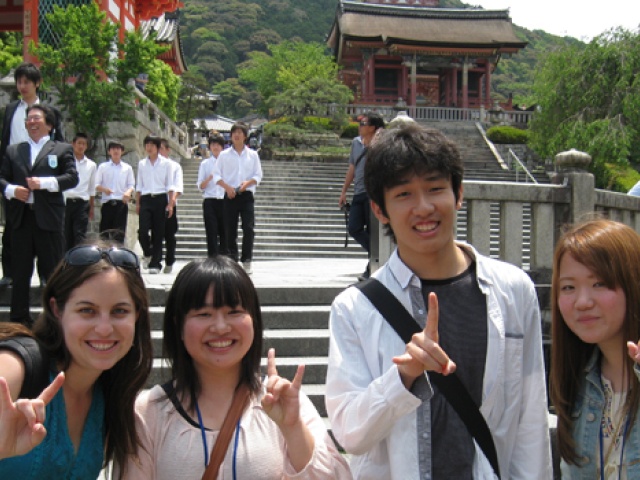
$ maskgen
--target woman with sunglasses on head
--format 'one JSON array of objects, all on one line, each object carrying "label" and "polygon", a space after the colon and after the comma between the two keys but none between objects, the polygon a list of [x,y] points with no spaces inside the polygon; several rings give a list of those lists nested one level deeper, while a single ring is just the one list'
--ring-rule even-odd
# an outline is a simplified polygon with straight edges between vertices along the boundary
[{"label": "woman with sunglasses on head", "polygon": [[270,350],[268,355],[267,378],[263,381],[260,374],[263,328],[257,293],[248,275],[237,263],[223,255],[188,263],[179,273],[167,298],[163,330],[164,356],[171,366],[172,381],[141,393],[136,403],[142,447],[127,465],[127,480],[222,479],[350,479],[351,475],[347,464],[335,447],[318,412],[301,389],[304,366],[299,366],[292,382],[278,375],[274,351]]},{"label": "woman with sunglasses on head", "polygon": [[[139,443],[134,420],[134,403],[150,372],[152,361],[148,299],[136,255],[128,249],[84,244],[69,250],[50,278],[43,292],[43,312],[35,323],[32,332],[19,325],[5,324],[0,332],[0,408],[0,478],[39,479],[96,479],[105,464],[123,465],[126,457],[136,452]],[[118,478],[127,478],[125,472]]]},{"label": "woman with sunglasses on head", "polygon": [[552,356],[550,378],[550,395],[558,416],[557,443],[561,459],[561,470],[563,479],[640,479],[640,428],[637,423],[640,406],[640,277],[640,235],[624,224],[598,218],[575,226],[563,234],[556,247],[553,264],[552,291]]}]

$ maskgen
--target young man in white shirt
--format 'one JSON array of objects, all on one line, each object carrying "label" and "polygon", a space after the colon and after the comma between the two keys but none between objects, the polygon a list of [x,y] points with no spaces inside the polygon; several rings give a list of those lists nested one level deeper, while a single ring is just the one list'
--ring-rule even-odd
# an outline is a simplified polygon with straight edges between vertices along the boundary
[{"label": "young man in white shirt", "polygon": [[135,180],[132,167],[121,159],[125,151],[123,143],[115,141],[109,141],[107,149],[110,160],[99,165],[96,174],[96,191],[102,193],[101,217],[99,229],[102,238],[124,244],[127,226],[129,204],[135,188]]},{"label": "young man in white shirt", "polygon": [[350,463],[355,479],[405,480],[457,478],[494,479],[494,470],[463,422],[429,377],[432,372],[449,376],[454,370],[486,421],[494,441],[501,479],[551,479],[551,460],[547,418],[547,401],[542,349],[541,320],[534,285],[528,276],[516,267],[481,255],[472,246],[455,241],[454,230],[457,210],[461,209],[463,164],[456,146],[439,132],[412,124],[384,131],[369,149],[364,180],[374,214],[396,241],[397,248],[383,267],[371,275],[396,296],[422,330],[406,345],[393,328],[357,287],[348,288],[333,301],[330,319],[330,345],[326,403],[332,430],[338,442],[353,456]]},{"label": "young man in white shirt", "polygon": [[177,215],[177,200],[179,196],[183,194],[183,171],[181,165],[177,162],[170,158],[170,149],[168,141],[161,137],[161,145],[159,153],[169,161],[172,168],[172,183],[174,187],[175,194],[174,196],[173,215],[167,218],[165,224],[165,235],[164,237],[166,256],[165,255],[166,263],[163,272],[167,274],[172,272],[173,265],[176,259],[176,253],[177,241],[176,237],[179,227]]},{"label": "young man in white shirt", "polygon": [[77,186],[64,192],[66,206],[65,213],[65,246],[67,250],[83,242],[86,237],[89,221],[94,218],[95,181],[97,168],[96,163],[86,157],[85,153],[88,147],[88,136],[80,132],[74,136],[72,144],[77,173],[78,171],[79,181]]},{"label": "young man in white shirt", "polygon": [[248,127],[244,123],[238,122],[231,127],[231,134],[232,146],[221,153],[218,160],[214,177],[214,183],[221,186],[225,192],[224,206],[225,232],[227,240],[228,255],[238,262],[238,249],[237,240],[238,218],[241,217],[243,236],[240,260],[248,274],[252,272],[252,262],[255,232],[255,203],[254,196],[256,189],[262,178],[262,171],[260,159],[257,153],[246,145],[248,134]]},{"label": "young man in white shirt", "polygon": [[226,240],[224,230],[224,197],[225,193],[224,189],[213,181],[217,160],[224,149],[225,145],[224,137],[218,133],[210,136],[208,140],[208,147],[211,155],[202,161],[199,167],[197,185],[203,196],[203,216],[205,227],[207,242],[207,256],[212,257],[219,254],[226,255],[227,251]]},{"label": "young man in white shirt", "polygon": [[143,266],[147,268],[149,274],[158,274],[162,268],[162,253],[166,219],[172,216],[175,203],[175,187],[173,183],[173,169],[169,160],[158,153],[162,143],[159,137],[148,136],[143,140],[147,157],[139,161],[136,185],[136,193],[137,199],[136,210],[139,215],[139,223],[138,238],[144,254]]}]

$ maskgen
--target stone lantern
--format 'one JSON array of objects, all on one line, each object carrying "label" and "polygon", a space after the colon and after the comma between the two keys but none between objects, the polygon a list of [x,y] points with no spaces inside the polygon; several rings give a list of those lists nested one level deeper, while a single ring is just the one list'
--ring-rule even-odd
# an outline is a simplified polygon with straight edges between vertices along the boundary
[{"label": "stone lantern", "polygon": [[588,153],[579,151],[573,148],[568,151],[559,153],[555,156],[556,166],[560,172],[583,172],[587,171],[588,167],[592,160],[592,157]]}]

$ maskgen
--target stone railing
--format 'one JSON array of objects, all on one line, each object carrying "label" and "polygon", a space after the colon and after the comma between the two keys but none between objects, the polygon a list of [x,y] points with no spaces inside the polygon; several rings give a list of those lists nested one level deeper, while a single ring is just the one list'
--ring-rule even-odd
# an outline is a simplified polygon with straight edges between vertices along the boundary
[{"label": "stone railing", "polygon": [[[484,107],[476,108],[430,107],[405,106],[401,109],[406,111],[410,117],[417,121],[475,122],[490,124],[524,125],[528,124],[533,114],[531,111],[511,111],[499,109],[493,110],[488,110]],[[380,113],[388,122],[395,117],[399,108],[390,105],[368,104],[351,104],[347,105],[329,104],[327,108],[327,114],[340,111],[352,117],[371,111]]]},{"label": "stone railing", "polygon": [[[556,179],[557,184],[548,185],[505,182],[464,181],[464,198],[466,202],[466,240],[484,254],[495,256],[537,274],[547,273],[551,270],[554,247],[564,225],[579,221],[594,213],[625,223],[640,233],[640,198],[619,193],[595,189],[593,174],[582,172],[571,172],[558,175]],[[394,248],[390,240],[379,227],[379,233],[372,243],[374,247],[372,256],[376,265],[384,263]]]}]

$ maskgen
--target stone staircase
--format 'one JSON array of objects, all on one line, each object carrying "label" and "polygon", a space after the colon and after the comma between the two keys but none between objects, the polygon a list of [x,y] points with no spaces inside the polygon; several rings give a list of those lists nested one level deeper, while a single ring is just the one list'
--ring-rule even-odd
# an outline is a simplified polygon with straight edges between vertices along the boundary
[{"label": "stone staircase", "polygon": [[[256,192],[256,234],[254,252],[254,260],[282,258],[366,258],[366,252],[351,238],[348,247],[344,249],[345,231],[344,214],[337,208],[338,200],[346,171],[346,161],[283,161],[262,159],[263,179]],[[199,160],[184,160],[183,165],[185,191],[179,202],[179,221],[180,227],[177,238],[177,258],[185,260],[206,255],[205,231],[202,216],[202,197],[196,186]],[[239,229],[239,245],[243,234]]]}]

